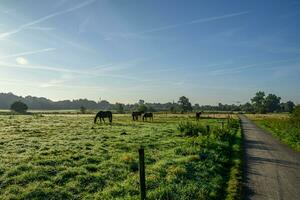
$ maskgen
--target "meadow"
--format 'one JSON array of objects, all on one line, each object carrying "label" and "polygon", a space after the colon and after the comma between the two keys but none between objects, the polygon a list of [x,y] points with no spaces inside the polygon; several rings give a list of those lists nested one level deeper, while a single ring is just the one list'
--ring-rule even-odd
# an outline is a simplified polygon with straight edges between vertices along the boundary
[{"label": "meadow", "polygon": [[[198,122],[190,115],[162,114],[155,114],[153,122],[133,122],[129,115],[114,115],[113,124],[93,124],[94,115],[62,114],[37,114],[33,115],[0,115],[0,199],[129,199],[139,199],[138,148],[142,145],[145,149],[146,177],[147,195],[148,199],[181,199],[237,199],[239,195],[239,185],[241,161],[241,133],[238,119],[231,119],[228,124],[227,119],[206,117]],[[206,126],[211,126],[208,133]],[[225,125],[222,129],[222,121]]]},{"label": "meadow", "polygon": [[247,114],[247,117],[252,120],[260,127],[268,131],[275,137],[291,147],[297,151],[300,151],[300,124],[292,122],[289,117],[289,114]]}]

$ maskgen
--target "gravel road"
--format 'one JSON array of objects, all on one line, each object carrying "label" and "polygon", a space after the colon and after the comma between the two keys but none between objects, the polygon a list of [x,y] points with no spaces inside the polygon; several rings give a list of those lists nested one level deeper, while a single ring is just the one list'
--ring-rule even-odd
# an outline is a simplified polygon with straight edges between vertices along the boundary
[{"label": "gravel road", "polygon": [[300,153],[296,152],[280,142],[265,131],[257,127],[254,123],[244,116],[240,115],[241,120],[244,133],[245,163],[244,169],[245,175],[245,179],[244,183],[245,189],[245,199],[258,200],[300,200]]}]

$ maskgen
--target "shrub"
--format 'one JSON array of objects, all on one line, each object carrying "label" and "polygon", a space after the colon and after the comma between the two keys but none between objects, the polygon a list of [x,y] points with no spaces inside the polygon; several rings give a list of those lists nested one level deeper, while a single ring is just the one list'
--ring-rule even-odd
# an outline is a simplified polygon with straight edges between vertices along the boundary
[{"label": "shrub", "polygon": [[293,112],[292,112],[290,117],[293,122],[295,122],[300,123],[300,105],[298,105],[294,108]]},{"label": "shrub", "polygon": [[187,121],[188,122],[180,122],[177,127],[178,130],[186,136],[194,136],[205,135],[207,132],[206,128],[203,126],[197,123],[195,123]]},{"label": "shrub", "polygon": [[20,101],[17,101],[13,103],[10,108],[11,110],[16,112],[19,113],[26,113],[28,108],[28,106],[24,103]]},{"label": "shrub", "polygon": [[86,112],[86,108],[83,106],[81,106],[80,109],[81,114],[85,114]]}]

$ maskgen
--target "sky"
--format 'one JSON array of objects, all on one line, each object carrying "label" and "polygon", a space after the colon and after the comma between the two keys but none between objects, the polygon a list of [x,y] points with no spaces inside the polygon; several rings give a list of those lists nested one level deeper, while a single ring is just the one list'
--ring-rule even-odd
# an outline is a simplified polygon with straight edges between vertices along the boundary
[{"label": "sky", "polygon": [[86,98],[96,100],[104,99],[111,102],[134,103],[143,98],[147,102],[168,102],[177,101],[180,96],[186,96],[194,103],[215,105],[220,102],[230,104],[248,101],[257,91],[261,90],[281,96],[283,101],[291,100],[300,104],[300,0],[253,0],[249,1],[179,0],[47,0],[0,0],[0,92],[10,92],[24,96],[29,95],[49,98],[53,100]]}]

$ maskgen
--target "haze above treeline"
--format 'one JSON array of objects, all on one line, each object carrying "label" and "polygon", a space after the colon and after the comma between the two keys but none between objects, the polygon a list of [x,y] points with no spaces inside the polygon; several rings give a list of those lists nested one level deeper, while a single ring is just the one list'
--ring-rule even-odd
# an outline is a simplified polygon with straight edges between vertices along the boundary
[{"label": "haze above treeline", "polygon": [[102,100],[97,102],[92,100],[84,99],[53,101],[44,97],[25,96],[27,97],[18,96],[12,93],[0,93],[0,109],[10,109],[11,105],[16,101],[20,101],[26,104],[30,110],[58,110],[62,109],[66,110],[70,109],[74,110],[78,110],[83,107],[86,109],[95,110],[114,110],[131,111],[135,110],[152,111],[163,111],[180,112],[182,111],[181,106],[183,100],[186,108],[185,111],[240,111],[261,113],[272,112],[291,112],[296,104],[293,101],[281,102],[281,97],[279,97],[274,94],[266,94],[263,92],[259,91],[247,102],[243,104],[224,104],[220,103],[217,105],[207,105],[191,104],[187,96],[178,97],[178,101],[174,102],[162,103],[152,103],[146,102],[141,99],[137,102],[133,104],[111,103],[105,100]]}]

